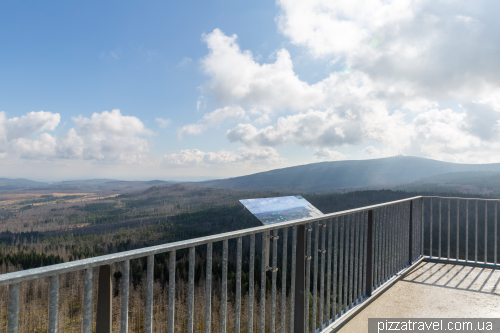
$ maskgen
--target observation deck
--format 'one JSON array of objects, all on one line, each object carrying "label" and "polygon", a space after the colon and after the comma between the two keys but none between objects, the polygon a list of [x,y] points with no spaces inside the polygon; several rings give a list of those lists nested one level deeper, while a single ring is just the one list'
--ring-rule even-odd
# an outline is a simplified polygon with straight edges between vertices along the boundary
[{"label": "observation deck", "polygon": [[[499,317],[500,269],[498,262],[498,200],[467,198],[424,197],[420,196],[331,214],[150,247],[0,275],[0,286],[8,286],[9,301],[7,332],[14,333],[23,330],[20,309],[28,306],[21,293],[37,281],[48,281],[47,328],[49,332],[64,331],[65,319],[60,308],[61,277],[69,274],[82,281],[81,299],[82,315],[76,319],[84,333],[120,331],[161,332],[286,332],[367,332],[367,318],[458,317]],[[143,322],[129,326],[129,303],[131,292],[135,287],[130,279],[131,261],[143,259],[146,270],[146,283],[143,292]],[[168,255],[168,283],[162,287],[155,284],[155,259],[157,255]],[[182,274],[177,264],[181,260],[188,260],[187,274]],[[118,270],[122,273],[119,285],[113,285],[112,274]],[[195,279],[197,267],[202,267],[202,273]],[[166,300],[158,299],[160,291]],[[157,306],[163,300],[166,306]]]}]

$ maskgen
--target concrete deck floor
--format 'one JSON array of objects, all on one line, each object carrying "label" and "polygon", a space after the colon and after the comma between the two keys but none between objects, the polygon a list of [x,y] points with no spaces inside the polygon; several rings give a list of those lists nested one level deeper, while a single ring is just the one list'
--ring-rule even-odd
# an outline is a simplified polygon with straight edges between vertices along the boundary
[{"label": "concrete deck floor", "polygon": [[500,318],[500,270],[459,265],[423,262],[413,270],[404,278],[394,285],[347,323],[339,332],[345,333],[358,332],[368,332],[368,318]]}]

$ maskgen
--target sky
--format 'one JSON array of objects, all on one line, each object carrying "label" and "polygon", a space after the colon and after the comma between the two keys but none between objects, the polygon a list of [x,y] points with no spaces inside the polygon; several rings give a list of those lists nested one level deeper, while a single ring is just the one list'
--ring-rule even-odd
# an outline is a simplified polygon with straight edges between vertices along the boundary
[{"label": "sky", "polygon": [[500,163],[500,21],[496,18],[500,5],[497,1],[402,0],[392,1],[368,0],[298,0],[132,1],[0,1],[0,177],[51,181],[88,178],[191,180],[231,177],[290,166],[325,161],[380,158],[403,154],[461,163]]}]

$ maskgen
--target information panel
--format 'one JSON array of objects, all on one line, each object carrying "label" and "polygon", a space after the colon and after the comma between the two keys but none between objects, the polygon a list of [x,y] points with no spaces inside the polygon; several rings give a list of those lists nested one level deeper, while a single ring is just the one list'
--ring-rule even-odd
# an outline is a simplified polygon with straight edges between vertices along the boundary
[{"label": "information panel", "polygon": [[312,205],[300,195],[291,196],[268,198],[249,199],[241,200],[240,201],[245,207],[265,225],[295,220],[312,217],[318,217],[324,215],[319,210]]}]

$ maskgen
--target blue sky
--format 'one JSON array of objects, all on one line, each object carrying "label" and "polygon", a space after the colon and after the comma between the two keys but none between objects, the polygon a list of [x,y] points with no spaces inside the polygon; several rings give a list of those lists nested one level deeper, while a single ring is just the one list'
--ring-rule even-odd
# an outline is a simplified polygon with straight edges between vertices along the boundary
[{"label": "blue sky", "polygon": [[316,1],[300,2],[281,0],[275,3],[267,1],[172,1],[0,2],[0,159],[2,166],[0,177],[20,177],[44,180],[107,177],[125,179],[198,179],[234,176],[293,165],[331,160],[377,158],[398,153],[466,163],[500,162],[497,152],[500,147],[500,83],[498,23],[493,14],[498,6],[494,1],[458,2],[451,4],[447,1]]}]

